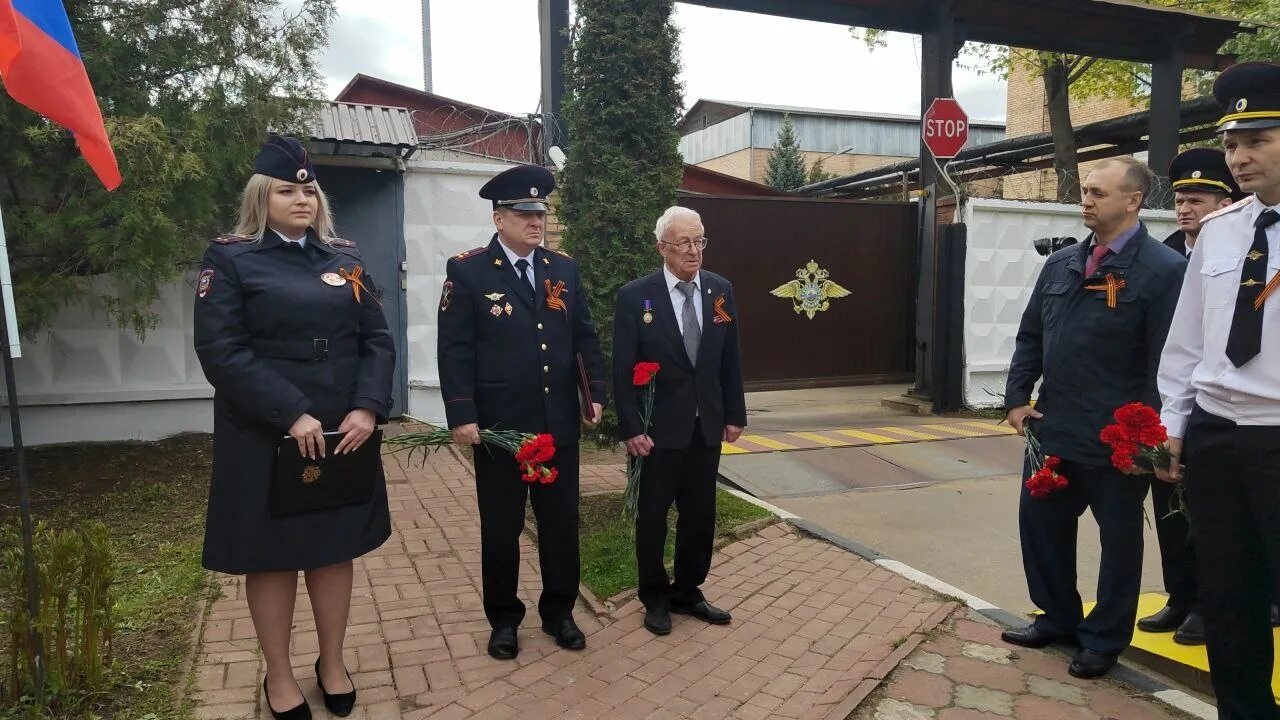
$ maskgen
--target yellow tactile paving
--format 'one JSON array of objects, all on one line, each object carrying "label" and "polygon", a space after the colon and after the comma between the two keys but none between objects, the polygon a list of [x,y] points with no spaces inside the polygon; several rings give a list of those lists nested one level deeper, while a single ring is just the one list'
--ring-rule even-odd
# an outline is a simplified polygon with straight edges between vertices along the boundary
[{"label": "yellow tactile paving", "polygon": [[762,435],[742,435],[741,439],[753,444],[758,445],[774,450],[794,450],[799,449],[797,446],[788,444]]},{"label": "yellow tactile paving", "polygon": [[789,435],[828,447],[847,447],[852,445],[852,443],[837,438],[833,438],[827,435],[811,432],[790,432]]},{"label": "yellow tactile paving", "polygon": [[918,425],[823,430],[819,432],[801,431],[744,435],[734,444],[722,444],[722,453],[726,455],[749,454],[829,448],[841,448],[862,445],[868,443],[879,445],[908,443],[966,438],[992,437],[1017,433],[1005,424],[980,420],[954,420],[949,422]]},{"label": "yellow tactile paving", "polygon": [[984,429],[990,433],[995,434],[1017,434],[1015,430],[1007,424],[1001,423],[977,421],[965,421],[956,424],[966,426],[970,426]]},{"label": "yellow tactile paving", "polygon": [[897,443],[902,442],[901,439],[879,434],[859,430],[849,429],[833,430],[832,432],[858,439],[867,441],[878,444]]},{"label": "yellow tactile paving", "polygon": [[988,436],[993,433],[969,427],[963,427],[956,425],[931,424],[922,426],[922,427],[929,430],[964,437],[979,437]]},{"label": "yellow tactile paving", "polygon": [[895,434],[903,436],[907,438],[919,440],[935,440],[944,439],[948,436],[923,432],[910,428],[895,426],[877,428],[882,432]]}]

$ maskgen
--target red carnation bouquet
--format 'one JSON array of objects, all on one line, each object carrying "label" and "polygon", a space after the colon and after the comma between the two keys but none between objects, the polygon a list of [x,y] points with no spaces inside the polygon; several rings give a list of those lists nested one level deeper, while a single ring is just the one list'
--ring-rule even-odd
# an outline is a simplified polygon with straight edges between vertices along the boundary
[{"label": "red carnation bouquet", "polygon": [[1136,467],[1138,459],[1145,460],[1153,468],[1169,468],[1171,457],[1164,444],[1168,439],[1167,429],[1161,423],[1158,413],[1151,407],[1138,401],[1123,406],[1114,412],[1115,423],[1107,426],[1100,432],[1100,439],[1112,449],[1111,459],[1113,466],[1123,471]]},{"label": "red carnation bouquet", "polygon": [[[655,378],[660,369],[660,364],[655,362],[637,362],[633,368],[633,386],[644,390],[641,406],[642,434],[647,435],[650,427],[655,395]],[[640,476],[644,457],[637,456],[630,459],[627,472],[627,484],[624,495],[622,512],[624,517],[634,518],[637,508]]]},{"label": "red carnation bouquet", "polygon": [[1045,456],[1042,451],[1038,440],[1032,431],[1029,422],[1024,422],[1024,437],[1026,441],[1026,455],[1033,469],[1032,475],[1026,480],[1025,485],[1032,498],[1043,498],[1069,485],[1068,479],[1057,471],[1062,459],[1057,456]]},{"label": "red carnation bouquet", "polygon": [[550,484],[555,481],[558,476],[558,468],[547,468],[545,464],[553,459],[555,451],[554,438],[549,434],[543,433],[526,440],[513,454],[520,467],[522,479],[528,483]]},{"label": "red carnation bouquet", "polygon": [[[558,478],[558,469],[546,466],[554,457],[555,451],[554,437],[548,433],[536,434],[505,430],[481,429],[479,433],[482,444],[494,446],[513,454],[520,468],[522,479],[528,483],[550,484]],[[415,451],[422,451],[424,455],[453,442],[452,432],[447,428],[428,425],[428,430],[385,437],[383,443],[399,450],[408,450],[411,459]]]}]

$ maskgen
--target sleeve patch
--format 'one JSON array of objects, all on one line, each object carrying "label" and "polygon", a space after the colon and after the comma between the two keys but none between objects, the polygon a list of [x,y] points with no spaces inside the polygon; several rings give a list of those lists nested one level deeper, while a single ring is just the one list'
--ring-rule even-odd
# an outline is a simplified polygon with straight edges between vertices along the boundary
[{"label": "sleeve patch", "polygon": [[447,311],[451,303],[453,288],[453,281],[446,280],[443,285],[440,303],[440,311],[442,312]]},{"label": "sleeve patch", "polygon": [[210,290],[215,274],[214,268],[203,268],[199,276],[196,287],[196,293],[199,298],[205,298]]}]

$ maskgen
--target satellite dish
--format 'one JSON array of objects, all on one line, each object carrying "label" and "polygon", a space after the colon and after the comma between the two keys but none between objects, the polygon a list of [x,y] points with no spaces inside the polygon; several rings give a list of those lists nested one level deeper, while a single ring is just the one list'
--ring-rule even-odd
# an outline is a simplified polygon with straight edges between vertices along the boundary
[{"label": "satellite dish", "polygon": [[563,150],[558,146],[552,146],[548,151],[549,158],[558,170],[562,171],[565,169],[566,161],[566,156]]}]

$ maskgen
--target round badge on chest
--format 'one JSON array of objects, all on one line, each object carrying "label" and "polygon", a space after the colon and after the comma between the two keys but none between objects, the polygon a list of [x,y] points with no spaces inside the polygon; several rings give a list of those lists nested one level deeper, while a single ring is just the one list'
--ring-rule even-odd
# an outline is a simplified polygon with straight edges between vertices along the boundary
[{"label": "round badge on chest", "polygon": [[347,282],[341,276],[336,273],[329,272],[321,275],[322,281],[330,285],[335,287],[344,285]]}]

